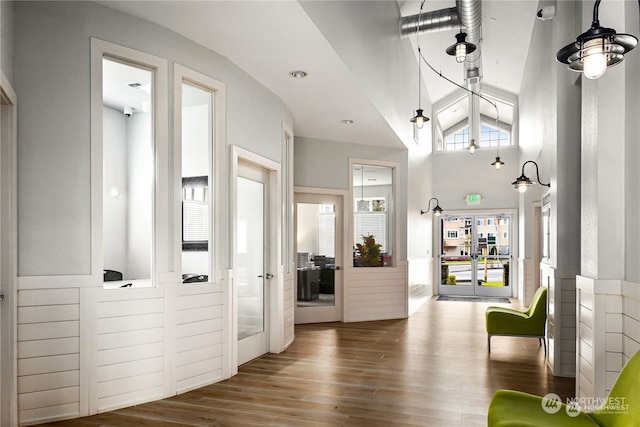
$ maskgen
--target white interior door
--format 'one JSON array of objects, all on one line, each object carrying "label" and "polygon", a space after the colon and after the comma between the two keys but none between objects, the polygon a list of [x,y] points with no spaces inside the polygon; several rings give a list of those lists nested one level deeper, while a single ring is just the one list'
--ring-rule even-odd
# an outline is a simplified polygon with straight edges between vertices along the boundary
[{"label": "white interior door", "polygon": [[295,324],[341,321],[342,303],[342,272],[341,267],[343,240],[342,225],[342,197],[335,195],[297,193],[295,197],[294,210],[296,237],[296,269],[295,284],[296,294]]},{"label": "white interior door", "polygon": [[269,224],[269,175],[268,171],[255,165],[240,161],[238,170],[237,187],[237,207],[235,270],[234,277],[237,313],[238,366],[269,352],[269,299],[267,287],[272,275],[267,269],[269,262],[267,248]]}]

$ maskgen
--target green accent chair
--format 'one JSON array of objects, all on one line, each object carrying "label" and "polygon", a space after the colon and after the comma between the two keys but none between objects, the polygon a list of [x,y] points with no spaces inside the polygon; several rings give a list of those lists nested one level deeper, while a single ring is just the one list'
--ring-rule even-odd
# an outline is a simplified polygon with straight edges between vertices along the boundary
[{"label": "green accent chair", "polygon": [[[607,397],[599,408],[591,412],[582,412],[572,405],[567,409],[567,404],[546,400],[541,397],[525,393],[508,390],[498,390],[493,396],[488,409],[488,427],[525,427],[556,426],[577,427],[581,426],[608,427],[636,427],[640,425],[640,363],[640,351],[635,353],[623,368]],[[551,414],[550,408],[557,412]]]},{"label": "green accent chair", "polygon": [[491,352],[491,336],[501,336],[535,337],[539,339],[540,345],[544,345],[545,357],[547,352],[546,346],[545,331],[547,312],[547,289],[541,286],[535,293],[527,310],[523,312],[518,310],[502,307],[491,306],[486,309],[486,328],[488,336],[488,351]]}]

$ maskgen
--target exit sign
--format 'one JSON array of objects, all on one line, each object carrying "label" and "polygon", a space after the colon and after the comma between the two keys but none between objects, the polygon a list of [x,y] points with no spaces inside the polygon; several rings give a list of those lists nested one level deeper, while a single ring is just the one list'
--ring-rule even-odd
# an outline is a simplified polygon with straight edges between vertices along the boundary
[{"label": "exit sign", "polygon": [[467,205],[477,205],[481,203],[482,201],[482,196],[479,194],[467,194],[465,200]]}]

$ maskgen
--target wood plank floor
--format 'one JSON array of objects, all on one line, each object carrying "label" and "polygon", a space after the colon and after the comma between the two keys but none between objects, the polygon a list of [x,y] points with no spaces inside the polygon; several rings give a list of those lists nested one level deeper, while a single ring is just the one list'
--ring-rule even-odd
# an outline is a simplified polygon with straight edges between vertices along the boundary
[{"label": "wood plank floor", "polygon": [[56,427],[137,426],[330,426],[485,426],[488,403],[493,393],[501,387],[543,395],[552,391],[564,399],[574,394],[574,379],[553,377],[547,370],[543,351],[536,339],[501,337],[492,338],[492,354],[487,353],[484,314],[487,303],[435,301],[433,297],[408,319],[344,324],[336,323],[297,326],[295,343],[282,354],[264,356],[241,367],[238,375],[228,380],[168,399],[85,418],[49,424]]}]

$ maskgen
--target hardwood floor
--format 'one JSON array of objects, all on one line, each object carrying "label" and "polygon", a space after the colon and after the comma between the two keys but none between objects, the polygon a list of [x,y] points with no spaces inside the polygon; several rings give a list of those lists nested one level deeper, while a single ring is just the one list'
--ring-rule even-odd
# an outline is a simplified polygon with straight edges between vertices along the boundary
[{"label": "hardwood floor", "polygon": [[285,353],[266,355],[241,367],[237,376],[225,381],[167,399],[81,419],[48,424],[56,427],[135,426],[325,426],[485,426],[488,403],[493,393],[501,387],[543,395],[552,391],[564,399],[574,394],[574,379],[553,377],[547,370],[543,352],[536,339],[501,337],[492,338],[492,353],[488,355],[484,325],[485,303],[436,301],[433,297],[408,319],[344,324],[340,323],[297,325],[295,343]]}]

